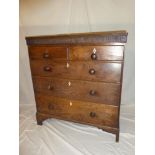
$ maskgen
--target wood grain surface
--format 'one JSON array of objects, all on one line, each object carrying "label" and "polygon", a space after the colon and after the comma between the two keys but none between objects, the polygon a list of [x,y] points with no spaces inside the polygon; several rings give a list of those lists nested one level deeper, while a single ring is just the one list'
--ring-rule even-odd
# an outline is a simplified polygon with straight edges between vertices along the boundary
[{"label": "wood grain surface", "polygon": [[74,99],[82,101],[97,102],[97,103],[113,105],[119,105],[120,93],[120,84],[111,83],[95,82],[87,81],[75,80],[63,79],[43,77],[33,77],[33,81],[34,87],[35,92],[39,92],[43,94],[45,94],[51,96],[63,97],[69,99]]},{"label": "wood grain surface", "polygon": [[[90,61],[72,61],[68,62],[69,63],[69,67],[67,69],[67,63],[66,61],[48,61],[50,60],[44,61],[39,60],[37,61],[33,60],[29,63],[31,63],[31,67],[32,75],[35,76],[45,76],[63,78],[73,79],[86,80],[98,81],[111,82],[120,82],[121,78],[121,71],[122,63],[120,62],[110,62]],[[50,70],[51,71],[46,71],[45,69],[46,67],[48,68],[49,66]],[[94,73],[90,73],[91,70],[95,72]]]},{"label": "wood grain surface", "polygon": [[68,100],[66,99],[49,96],[45,96],[41,94],[36,94],[37,107],[38,112],[51,114],[62,117],[63,119],[67,118],[65,119],[75,120],[81,122],[87,122],[93,124],[99,124],[105,126],[116,127],[118,126],[117,122],[118,112],[118,107],[114,106],[108,106],[103,104],[99,104],[95,103],[93,104],[89,102],[78,101],[74,100]]},{"label": "wood grain surface", "polygon": [[26,40],[28,47],[33,84],[37,110],[36,117],[38,125],[42,125],[43,121],[49,118],[54,118],[71,121],[79,123],[88,124],[100,128],[105,131],[116,134],[116,141],[119,142],[119,119],[123,73],[124,55],[124,46],[127,41],[127,37],[128,33],[125,31],[110,31],[108,32],[78,33],[47,36],[36,36],[26,37]]}]

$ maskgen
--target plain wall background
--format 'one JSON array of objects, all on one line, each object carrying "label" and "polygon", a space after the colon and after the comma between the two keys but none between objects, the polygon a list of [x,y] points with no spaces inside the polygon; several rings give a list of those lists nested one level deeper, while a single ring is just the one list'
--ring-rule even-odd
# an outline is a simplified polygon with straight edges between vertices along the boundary
[{"label": "plain wall background", "polygon": [[19,54],[20,58],[19,62],[20,68],[20,104],[33,104],[35,103],[33,90],[30,69],[29,64],[28,53],[25,38],[25,36],[40,35],[48,35],[64,33],[83,32],[103,31],[118,30],[128,30],[128,41],[126,45],[125,57],[124,72],[123,82],[122,97],[122,104],[134,104],[135,102],[135,48],[134,41],[135,43],[134,18],[134,0],[60,0],[20,0],[20,28],[19,26],[20,34],[20,41]]}]

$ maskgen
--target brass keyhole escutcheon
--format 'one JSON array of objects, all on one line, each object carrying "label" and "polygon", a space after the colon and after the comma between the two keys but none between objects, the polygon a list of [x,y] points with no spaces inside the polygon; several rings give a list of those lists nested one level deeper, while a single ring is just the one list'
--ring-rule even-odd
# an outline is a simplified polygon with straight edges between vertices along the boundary
[{"label": "brass keyhole escutcheon", "polygon": [[69,105],[72,106],[72,102],[70,101]]},{"label": "brass keyhole escutcheon", "polygon": [[68,85],[69,86],[71,86],[71,82],[69,80]]},{"label": "brass keyhole escutcheon", "polygon": [[67,61],[66,67],[69,68],[69,66],[70,66],[68,62]]},{"label": "brass keyhole escutcheon", "polygon": [[96,52],[96,48],[93,49],[93,54],[97,53]]}]

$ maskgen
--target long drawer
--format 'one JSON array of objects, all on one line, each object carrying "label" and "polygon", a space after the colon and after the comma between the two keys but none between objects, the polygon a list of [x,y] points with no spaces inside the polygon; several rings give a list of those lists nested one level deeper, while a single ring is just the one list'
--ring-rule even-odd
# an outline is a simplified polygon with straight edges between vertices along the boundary
[{"label": "long drawer", "polygon": [[89,102],[85,102],[73,100],[68,100],[66,99],[49,96],[39,95],[41,94],[36,94],[37,110],[38,112],[47,114],[51,114],[55,116],[59,116],[59,118],[75,121],[88,123],[96,125],[107,126],[114,127],[118,127],[118,107],[95,103],[93,104]]},{"label": "long drawer", "polygon": [[67,98],[70,99],[82,100],[85,101],[94,102],[106,104],[115,105],[119,105],[120,93],[120,84],[109,83],[97,82],[81,81],[77,80],[59,79],[57,78],[33,77],[33,83],[35,92],[40,92],[40,93],[54,96]]},{"label": "long drawer", "polygon": [[121,74],[122,62],[110,62],[92,61],[86,61],[88,62],[82,61],[72,61],[68,62],[68,66],[66,61],[52,61],[48,60],[44,61],[38,60],[31,60],[31,71],[33,76],[45,76],[56,77],[73,79],[86,80],[98,81],[113,82],[121,82]]}]

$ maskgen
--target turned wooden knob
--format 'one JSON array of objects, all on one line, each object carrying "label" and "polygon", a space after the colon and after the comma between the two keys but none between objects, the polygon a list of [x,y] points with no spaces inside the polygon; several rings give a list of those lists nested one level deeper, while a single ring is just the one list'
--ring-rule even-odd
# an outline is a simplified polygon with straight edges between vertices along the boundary
[{"label": "turned wooden knob", "polygon": [[51,85],[48,85],[48,90],[53,90],[55,88]]},{"label": "turned wooden knob", "polygon": [[52,71],[52,68],[49,66],[45,66],[44,69],[44,71]]},{"label": "turned wooden knob", "polygon": [[90,69],[89,72],[92,76],[93,75],[95,74],[95,70],[94,69]]},{"label": "turned wooden knob", "polygon": [[49,54],[48,53],[44,53],[43,56],[43,58],[49,58]]},{"label": "turned wooden knob", "polygon": [[97,93],[96,92],[95,90],[90,90],[89,94],[93,96]]},{"label": "turned wooden knob", "polygon": [[94,52],[91,56],[92,61],[93,60],[96,60],[97,58],[97,56]]},{"label": "turned wooden knob", "polygon": [[96,117],[96,113],[94,112],[90,112],[90,117],[93,117],[91,118]]}]

